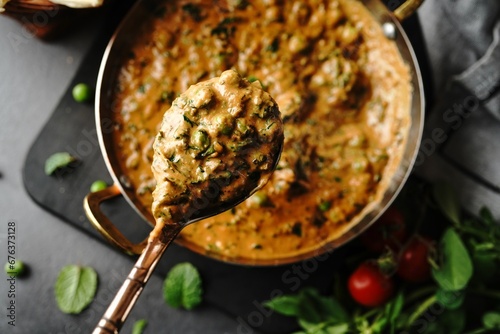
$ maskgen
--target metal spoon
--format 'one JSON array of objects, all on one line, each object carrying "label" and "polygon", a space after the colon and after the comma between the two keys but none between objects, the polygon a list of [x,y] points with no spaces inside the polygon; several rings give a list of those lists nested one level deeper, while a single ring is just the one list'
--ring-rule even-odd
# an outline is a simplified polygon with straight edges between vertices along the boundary
[{"label": "metal spoon", "polygon": [[[155,156],[153,164],[153,171],[157,180],[157,187],[153,195],[154,199],[153,210],[157,222],[141,255],[93,332],[94,334],[118,333],[165,250],[185,226],[194,222],[223,212],[232,208],[249,197],[269,180],[278,162],[283,145],[283,126],[276,103],[262,88],[243,79],[234,71],[226,71],[219,77],[193,86],[183,95],[178,98],[164,118],[160,132],[155,142]],[[252,122],[250,134],[237,131],[230,136],[221,136],[218,145],[227,144],[224,150],[213,151],[217,161],[221,164],[213,168],[213,157],[209,164],[203,164],[210,159],[201,156],[204,154],[191,149],[178,150],[186,143],[185,134],[178,135],[181,130],[191,135],[203,127],[213,132],[213,127],[210,122],[217,118],[211,110],[198,125],[191,118],[193,114],[185,114],[194,110],[195,114],[201,113],[191,106],[187,107],[185,102],[201,97],[206,98],[207,92],[212,95],[209,100],[193,102],[197,105],[202,104],[204,114],[209,107],[220,112],[222,107],[227,109],[220,115],[233,119],[241,119]],[[205,180],[193,179],[199,176],[191,164],[191,168],[176,167],[168,151],[176,148],[180,161],[194,157],[191,162],[213,170]],[[252,160],[245,169],[241,169],[240,164],[260,153],[264,152],[264,159]],[[237,146],[233,151],[227,148],[242,143],[250,143],[244,147]],[[165,145],[165,138],[181,138],[179,142],[170,139]],[[244,100],[243,104],[234,106],[234,101]],[[235,109],[245,106],[247,113]],[[183,123],[186,119],[190,120],[188,125]],[[223,177],[215,178],[216,174]]]}]

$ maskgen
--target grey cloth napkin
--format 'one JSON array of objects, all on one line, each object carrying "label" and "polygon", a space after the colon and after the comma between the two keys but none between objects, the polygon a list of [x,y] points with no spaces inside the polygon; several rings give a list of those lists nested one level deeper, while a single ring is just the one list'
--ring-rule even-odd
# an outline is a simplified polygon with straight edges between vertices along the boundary
[{"label": "grey cloth napkin", "polygon": [[445,181],[453,185],[458,193],[464,207],[472,213],[477,213],[480,208],[485,205],[492,209],[496,218],[500,217],[500,2],[496,0],[471,1],[467,0],[427,0],[419,11],[419,15],[421,22],[434,80],[434,90],[435,101],[429,107],[424,128],[424,133],[415,168],[417,174],[431,181]]}]

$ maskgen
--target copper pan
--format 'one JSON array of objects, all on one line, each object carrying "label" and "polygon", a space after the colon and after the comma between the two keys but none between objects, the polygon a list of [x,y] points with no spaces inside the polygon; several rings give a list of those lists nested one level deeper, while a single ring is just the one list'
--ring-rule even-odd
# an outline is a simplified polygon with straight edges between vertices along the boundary
[{"label": "copper pan", "polygon": [[[134,32],[148,14],[148,5],[153,0],[140,0],[132,9],[123,21],[109,42],[102,61],[97,82],[96,101],[96,123],[99,142],[107,167],[114,181],[112,186],[99,192],[88,194],[84,201],[85,211],[91,223],[110,243],[129,254],[140,254],[144,248],[145,242],[135,244],[128,240],[100,210],[100,204],[107,199],[117,196],[123,196],[148,225],[154,226],[154,221],[149,208],[143,206],[128,183],[128,175],[122,169],[115,151],[111,126],[113,119],[112,97],[123,55],[128,53],[128,36]],[[412,88],[412,98],[410,111],[411,125],[399,166],[390,180],[382,197],[357,223],[335,240],[312,251],[295,256],[269,260],[223,257],[217,254],[209,253],[204,249],[179,237],[175,239],[177,243],[195,252],[227,262],[244,265],[275,265],[295,262],[315,256],[344,244],[358,235],[379,217],[395,198],[404,184],[413,166],[419,146],[423,127],[424,103],[422,80],[415,54],[407,37],[399,22],[409,16],[416,10],[423,0],[408,0],[393,13],[378,0],[360,0],[379,23],[388,37],[394,40],[403,59],[409,68]]]}]

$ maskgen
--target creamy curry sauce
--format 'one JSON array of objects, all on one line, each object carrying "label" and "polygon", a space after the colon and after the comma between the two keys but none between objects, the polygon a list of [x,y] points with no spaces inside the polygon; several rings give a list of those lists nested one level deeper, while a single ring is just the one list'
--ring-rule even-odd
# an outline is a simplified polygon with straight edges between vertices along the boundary
[{"label": "creamy curry sauce", "polygon": [[400,161],[410,123],[409,116],[411,93],[408,71],[393,43],[385,38],[380,27],[360,2],[352,0],[256,1],[234,0],[223,6],[221,2],[203,1],[166,1],[151,9],[151,16],[138,30],[137,37],[131,40],[131,49],[121,68],[115,102],[118,111],[115,144],[131,183],[145,207],[151,207],[155,182],[151,169],[153,154],[152,145],[164,113],[179,94],[198,81],[218,76],[226,69],[234,68],[250,81],[258,80],[277,102],[284,121],[285,144],[279,165],[268,184],[260,191],[232,210],[189,226],[181,234],[181,240],[223,258],[268,260],[293,257],[313,250],[338,237],[355,224],[380,199]]}]

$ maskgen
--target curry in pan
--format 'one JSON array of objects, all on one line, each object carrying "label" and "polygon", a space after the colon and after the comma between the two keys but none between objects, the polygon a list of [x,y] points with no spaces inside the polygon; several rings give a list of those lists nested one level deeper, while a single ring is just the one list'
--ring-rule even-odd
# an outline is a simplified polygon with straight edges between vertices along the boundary
[{"label": "curry in pan", "polygon": [[[265,259],[288,257],[307,252],[338,237],[358,221],[381,196],[400,161],[410,125],[411,86],[408,71],[394,44],[384,36],[381,28],[360,2],[353,0],[312,0],[294,1],[260,0],[199,1],[161,1],[151,8],[151,19],[146,20],[130,41],[130,53],[124,54],[114,98],[115,147],[136,193],[146,207],[151,207],[155,183],[151,167],[153,156],[153,143],[164,114],[178,94],[197,82],[218,76],[225,70],[234,69],[250,81],[257,82],[275,98],[283,117],[285,142],[280,162],[269,183],[261,190],[232,210],[186,227],[181,234],[182,239],[223,257]],[[229,133],[246,131],[243,124],[221,119],[218,126]],[[189,159],[175,163],[190,165]]]}]

